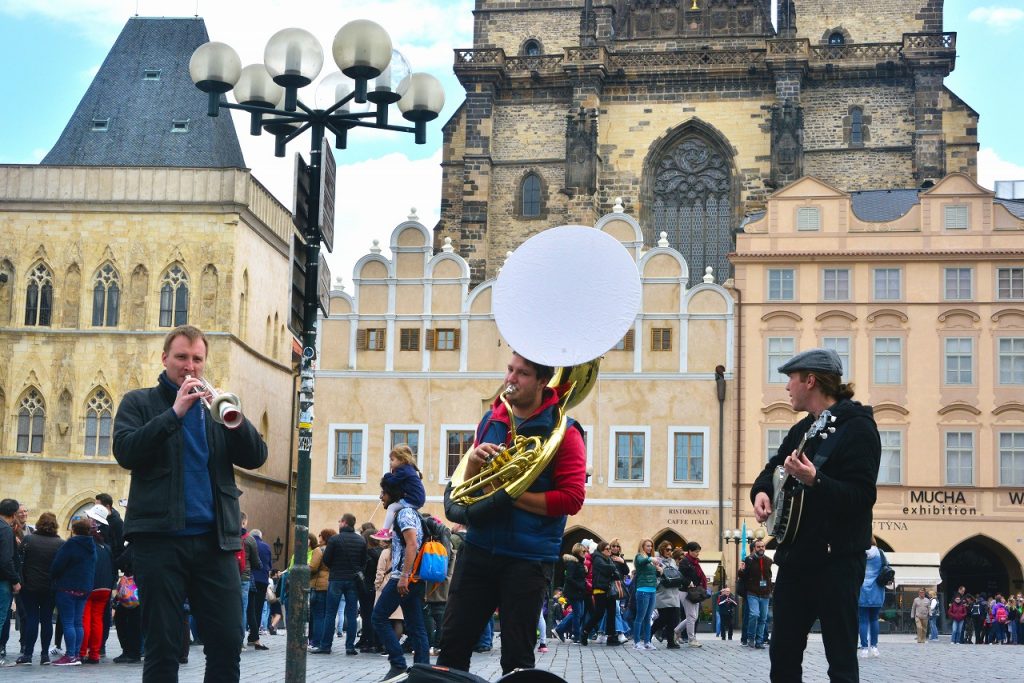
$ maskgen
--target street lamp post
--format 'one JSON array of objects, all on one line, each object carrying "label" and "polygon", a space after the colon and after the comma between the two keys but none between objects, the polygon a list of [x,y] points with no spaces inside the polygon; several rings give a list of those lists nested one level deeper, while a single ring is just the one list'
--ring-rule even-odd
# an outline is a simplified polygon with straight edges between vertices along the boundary
[{"label": "street lamp post", "polygon": [[[324,216],[324,210],[333,212],[333,199],[326,208],[321,202],[323,155],[329,149],[323,143],[327,132],[334,133],[336,149],[346,149],[348,130],[364,127],[414,133],[416,145],[426,143],[426,123],[437,117],[444,103],[444,92],[436,77],[423,73],[408,73],[406,60],[394,51],[388,33],[375,22],[359,20],[343,25],[334,38],[331,52],[340,71],[324,78],[314,107],[308,106],[298,98],[298,89],[311,84],[323,68],[323,50],[314,36],[304,29],[290,28],[276,32],[267,43],[263,63],[242,67],[236,51],[225,43],[209,42],[196,49],[188,66],[195,86],[209,95],[208,116],[218,116],[220,109],[237,109],[250,113],[250,134],[259,136],[264,129],[275,135],[275,156],[284,157],[286,145],[307,130],[311,131],[308,206],[300,228],[305,246],[305,286],[302,304],[302,357],[300,374],[297,472],[293,567],[289,573],[286,681],[305,682],[309,571],[307,561],[316,336],[320,243],[325,240],[330,251],[334,234],[324,235],[324,224],[333,225],[333,216]],[[412,127],[388,124],[388,107],[395,103]],[[236,103],[222,102],[221,95],[233,90]],[[372,103],[370,112],[350,105]],[[333,187],[322,188],[332,199]]]}]

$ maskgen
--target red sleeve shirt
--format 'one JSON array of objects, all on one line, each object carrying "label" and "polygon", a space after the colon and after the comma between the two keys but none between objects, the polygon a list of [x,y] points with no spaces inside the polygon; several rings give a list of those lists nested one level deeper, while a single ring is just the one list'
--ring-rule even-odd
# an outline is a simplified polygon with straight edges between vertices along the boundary
[{"label": "red sleeve shirt", "polygon": [[551,516],[574,515],[581,509],[585,499],[586,467],[586,448],[579,430],[574,427],[568,427],[555,460],[553,476],[554,486],[552,490],[545,492],[547,514]]}]

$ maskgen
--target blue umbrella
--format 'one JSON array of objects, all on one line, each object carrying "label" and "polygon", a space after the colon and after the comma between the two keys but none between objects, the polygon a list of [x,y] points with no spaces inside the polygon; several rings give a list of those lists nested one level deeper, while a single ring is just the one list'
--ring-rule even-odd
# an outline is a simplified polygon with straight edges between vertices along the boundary
[{"label": "blue umbrella", "polygon": [[745,519],[742,524],[741,540],[740,547],[740,562],[744,561],[747,554],[747,537],[748,539],[746,524]]}]

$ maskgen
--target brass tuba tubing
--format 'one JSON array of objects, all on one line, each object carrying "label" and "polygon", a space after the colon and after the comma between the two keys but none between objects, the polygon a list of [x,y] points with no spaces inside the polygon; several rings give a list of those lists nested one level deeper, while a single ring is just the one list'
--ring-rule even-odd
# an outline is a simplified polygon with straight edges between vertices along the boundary
[{"label": "brass tuba tubing", "polygon": [[[202,392],[199,388],[193,389],[194,393],[207,393],[213,398],[209,401],[205,395],[201,397],[202,402],[210,412],[215,422],[219,423],[230,429],[237,429],[244,421],[238,396],[232,393],[220,392],[201,376],[197,378],[202,384]],[[186,374],[186,380],[192,377]]]}]

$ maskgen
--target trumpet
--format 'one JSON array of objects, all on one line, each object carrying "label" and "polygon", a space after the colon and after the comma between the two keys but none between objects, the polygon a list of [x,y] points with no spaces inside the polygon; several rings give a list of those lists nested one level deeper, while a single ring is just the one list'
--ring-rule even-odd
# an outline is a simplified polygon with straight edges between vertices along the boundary
[{"label": "trumpet", "polygon": [[[201,397],[202,402],[210,412],[214,420],[230,429],[237,429],[244,421],[238,396],[232,393],[225,393],[219,391],[203,378],[199,377],[198,379],[202,384],[202,388],[193,388],[193,393],[207,393],[212,398],[208,400],[206,396]],[[186,375],[186,379],[191,379],[191,375]]]}]

